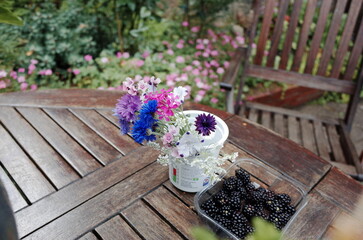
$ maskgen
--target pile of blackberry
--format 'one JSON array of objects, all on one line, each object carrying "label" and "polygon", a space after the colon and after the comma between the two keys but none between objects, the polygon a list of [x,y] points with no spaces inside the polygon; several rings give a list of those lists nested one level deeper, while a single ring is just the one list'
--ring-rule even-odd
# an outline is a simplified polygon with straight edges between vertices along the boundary
[{"label": "pile of blackberry", "polygon": [[291,204],[291,199],[289,195],[285,194],[277,194],[262,187],[256,188],[254,184],[251,182],[249,173],[243,169],[239,169],[235,171],[235,175],[224,180],[222,189],[211,198],[202,204],[201,208],[208,215],[239,238],[243,238],[254,231],[253,227],[251,225],[251,219],[254,217],[261,217],[266,220],[275,224],[278,229],[282,229],[287,223],[291,217],[295,212],[295,208]]}]

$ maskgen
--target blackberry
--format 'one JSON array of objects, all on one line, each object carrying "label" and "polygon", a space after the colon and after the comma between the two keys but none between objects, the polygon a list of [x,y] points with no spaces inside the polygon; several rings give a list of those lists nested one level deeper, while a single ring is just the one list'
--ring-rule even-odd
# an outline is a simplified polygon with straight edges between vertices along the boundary
[{"label": "blackberry", "polygon": [[290,205],[284,207],[283,212],[291,216],[294,215],[296,211],[294,207]]},{"label": "blackberry", "polygon": [[291,197],[289,195],[285,194],[278,194],[277,196],[276,194],[276,199],[277,199],[282,203],[286,205],[290,204],[291,202]]},{"label": "blackberry", "polygon": [[271,201],[267,201],[266,204],[267,209],[271,211],[272,212],[276,213],[280,213],[284,212],[285,207],[277,200],[273,200]]},{"label": "blackberry", "polygon": [[247,193],[249,193],[255,190],[256,188],[254,187],[256,186],[251,183],[247,183],[249,184],[246,184],[245,189],[246,187]]},{"label": "blackberry", "polygon": [[223,226],[227,228],[231,225],[231,220],[223,216],[219,215],[218,215],[213,219],[217,222]]},{"label": "blackberry", "polygon": [[230,230],[233,234],[239,238],[243,239],[247,234],[246,229],[245,231],[246,227],[243,225],[234,225]]},{"label": "blackberry", "polygon": [[267,201],[271,200],[272,201],[275,197],[275,196],[274,192],[271,191],[266,189],[263,194],[263,200]]},{"label": "blackberry", "polygon": [[224,205],[226,206],[222,206],[222,208],[220,210],[220,214],[225,217],[230,217],[233,213],[234,212],[232,208],[228,205]]},{"label": "blackberry", "polygon": [[228,203],[229,205],[232,209],[239,210],[241,207],[241,200],[239,196],[233,196],[232,198],[231,196]]},{"label": "blackberry", "polygon": [[223,182],[223,187],[222,187],[225,191],[230,192],[231,192],[236,189],[237,185],[237,178],[233,176],[231,177],[230,177]]},{"label": "blackberry", "polygon": [[244,169],[240,168],[239,170],[238,168],[235,172],[236,177],[242,181],[245,185],[249,183],[250,181],[250,174],[246,171]]},{"label": "blackberry", "polygon": [[255,213],[258,217],[259,216],[263,213],[262,212],[266,211],[265,210],[263,204],[264,203],[259,202],[255,204],[254,205],[255,209]]},{"label": "blackberry", "polygon": [[261,189],[259,188],[255,190],[250,192],[250,194],[249,198],[253,201],[258,202],[262,202],[263,200],[264,192],[258,189]]},{"label": "blackberry", "polygon": [[243,224],[247,224],[248,222],[247,218],[242,214],[234,213],[231,218],[232,222],[237,225]]},{"label": "blackberry", "polygon": [[254,232],[254,228],[252,226],[248,225],[247,225],[245,229],[246,233],[249,234],[253,232]]},{"label": "blackberry", "polygon": [[275,224],[275,225],[278,229],[282,229],[286,224],[289,221],[290,217],[290,216],[284,213],[282,214],[273,213],[269,215],[268,221],[269,221]]},{"label": "blackberry", "polygon": [[216,203],[221,206],[223,206],[227,204],[228,202],[228,196],[226,192],[222,191],[221,191],[217,193],[213,198]]},{"label": "blackberry", "polygon": [[255,208],[254,206],[250,204],[246,204],[243,208],[243,211],[242,211],[245,216],[250,217],[254,216],[255,214]]},{"label": "blackberry", "polygon": [[207,215],[213,215],[213,214],[218,212],[218,209],[216,203],[211,199],[209,199],[209,200],[205,202],[201,205],[201,209],[205,211]]},{"label": "blackberry", "polygon": [[240,195],[240,198],[244,200],[246,200],[248,195],[247,190],[244,188],[239,188],[238,191]]}]

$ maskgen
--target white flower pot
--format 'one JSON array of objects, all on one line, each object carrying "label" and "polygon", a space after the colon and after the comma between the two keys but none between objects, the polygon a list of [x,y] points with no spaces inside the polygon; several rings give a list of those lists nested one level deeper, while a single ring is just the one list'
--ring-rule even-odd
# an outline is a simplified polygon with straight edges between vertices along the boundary
[{"label": "white flower pot", "polygon": [[[186,192],[196,192],[200,191],[206,187],[210,184],[210,177],[204,174],[202,169],[197,166],[192,166],[181,159],[171,158],[169,166],[169,178],[172,184],[179,189]],[[213,132],[208,136],[203,137],[204,141],[203,146],[208,152],[208,156],[218,157],[221,149],[229,134],[229,130],[228,127],[224,121],[218,117],[212,114],[215,118],[217,123],[215,132]],[[194,123],[195,119],[200,113],[210,114],[202,111],[192,110],[188,110],[183,112],[190,115],[189,121]],[[189,157],[185,159],[187,160],[194,157]]]}]

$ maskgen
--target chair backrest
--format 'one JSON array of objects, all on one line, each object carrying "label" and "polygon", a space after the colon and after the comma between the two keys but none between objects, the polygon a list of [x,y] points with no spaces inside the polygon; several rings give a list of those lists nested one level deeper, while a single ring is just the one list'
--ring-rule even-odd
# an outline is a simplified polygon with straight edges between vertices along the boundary
[{"label": "chair backrest", "polygon": [[350,106],[347,112],[346,123],[350,125],[355,111],[356,103],[359,99],[359,94],[362,87],[362,77],[361,70],[362,66],[363,34],[363,0],[260,0],[255,2],[255,16],[250,35],[249,61],[244,73],[250,76],[324,90],[345,93],[352,95]]}]

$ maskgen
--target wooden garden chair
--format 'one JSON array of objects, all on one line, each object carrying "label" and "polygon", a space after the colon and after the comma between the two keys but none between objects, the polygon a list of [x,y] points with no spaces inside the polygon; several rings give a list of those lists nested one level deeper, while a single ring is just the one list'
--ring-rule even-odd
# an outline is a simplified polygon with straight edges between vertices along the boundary
[{"label": "wooden garden chair", "polygon": [[[261,124],[291,139],[317,154],[350,175],[356,177],[362,177],[362,166],[357,152],[349,136],[358,103],[363,80],[362,64],[363,34],[362,10],[363,0],[297,0],[293,1],[283,0],[266,0],[253,2],[254,15],[252,26],[245,31],[248,36],[248,47],[237,49],[221,83],[221,88],[226,91],[227,107],[228,112],[235,113]],[[253,77],[327,91],[349,94],[350,98],[344,119],[323,118],[288,109],[279,108],[245,101],[242,97],[243,84],[246,77]]]}]

